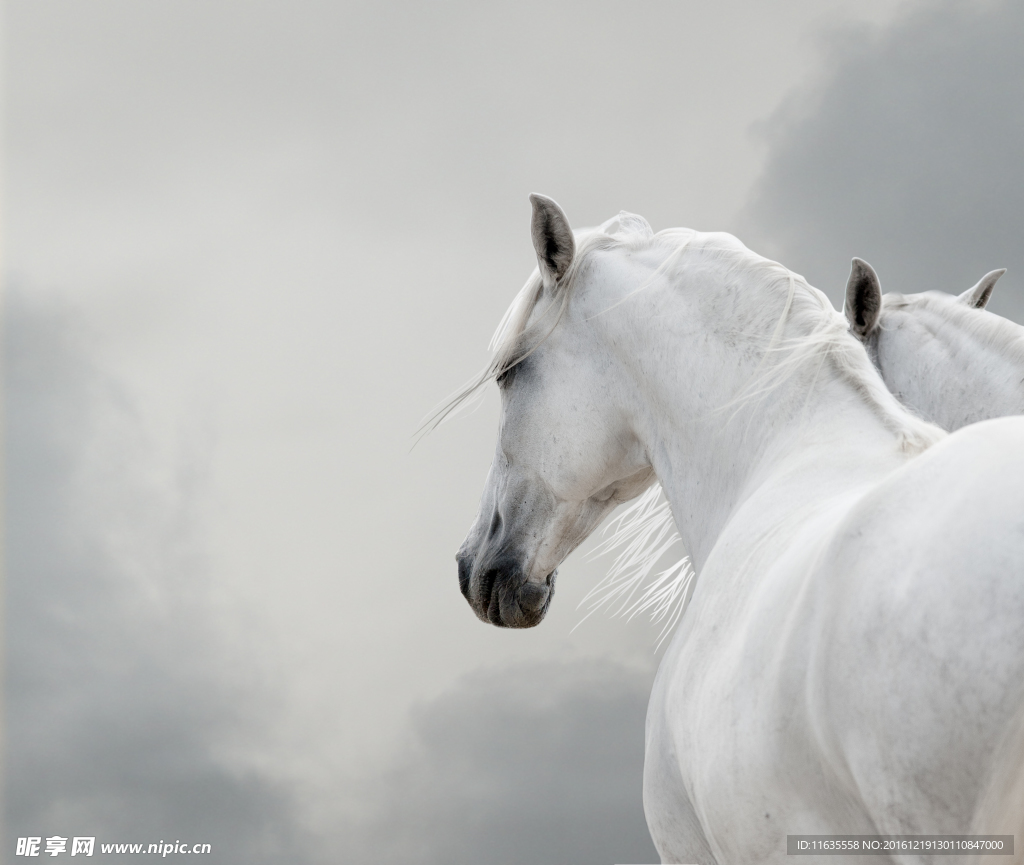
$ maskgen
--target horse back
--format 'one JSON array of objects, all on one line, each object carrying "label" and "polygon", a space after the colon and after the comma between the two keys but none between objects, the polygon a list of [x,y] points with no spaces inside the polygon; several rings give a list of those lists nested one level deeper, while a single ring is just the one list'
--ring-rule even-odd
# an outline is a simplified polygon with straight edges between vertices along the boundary
[{"label": "horse back", "polygon": [[819,625],[813,644],[809,688],[812,709],[823,721],[824,747],[838,763],[847,767],[849,783],[857,789],[881,832],[967,832],[992,781],[997,753],[1024,710],[1024,418],[988,421],[960,430],[887,478],[860,502],[842,523],[823,563],[818,595]]}]

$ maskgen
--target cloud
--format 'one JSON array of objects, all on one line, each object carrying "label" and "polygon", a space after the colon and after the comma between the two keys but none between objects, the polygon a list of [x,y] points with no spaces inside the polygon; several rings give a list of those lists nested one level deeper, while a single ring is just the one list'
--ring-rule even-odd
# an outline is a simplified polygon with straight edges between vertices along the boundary
[{"label": "cloud", "polygon": [[909,292],[933,289],[959,293],[996,266],[1010,268],[994,295],[991,309],[1024,322],[1024,87],[1024,5],[1011,2],[946,2],[923,5],[886,31],[844,30],[831,36],[832,60],[817,86],[794,95],[764,128],[770,144],[769,158],[745,216],[744,239],[755,248],[798,270],[839,304],[854,254],[869,260],[878,271],[885,290]]},{"label": "cloud", "polygon": [[99,842],[211,842],[216,862],[310,861],[299,845],[287,789],[229,754],[228,745],[248,723],[254,707],[244,690],[217,669],[221,654],[204,594],[205,574],[192,520],[198,468],[187,460],[164,480],[127,392],[91,361],[89,345],[73,312],[10,290],[5,304],[7,586],[6,775],[7,843],[19,836],[96,836]]},{"label": "cloud", "polygon": [[16,290],[8,292],[5,320],[7,510],[8,516],[7,839],[30,835],[97,836],[100,841],[212,843],[215,863],[350,861],[396,863],[600,863],[657,861],[642,809],[644,722],[653,669],[638,671],[605,661],[517,665],[478,672],[412,714],[413,743],[366,790],[366,818],[338,817],[336,826],[307,829],[294,788],[233,755],[232,742],[252,728],[261,703],[231,678],[209,601],[201,538],[202,447],[173,471],[161,466],[127,389],[97,365],[79,317],[68,307]]},{"label": "cloud", "polygon": [[642,811],[643,730],[652,675],[628,670],[610,662],[590,660],[567,663],[528,664],[476,672],[438,699],[418,709],[414,716],[415,742],[373,792],[373,819],[353,828],[348,841],[349,860],[426,865],[502,865],[516,863],[559,863],[563,865],[658,861]]}]

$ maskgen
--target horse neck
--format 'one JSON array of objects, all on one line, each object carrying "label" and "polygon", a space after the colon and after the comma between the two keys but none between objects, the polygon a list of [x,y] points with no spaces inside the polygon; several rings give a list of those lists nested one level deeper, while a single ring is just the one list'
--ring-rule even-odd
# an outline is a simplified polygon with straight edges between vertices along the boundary
[{"label": "horse neck", "polygon": [[739,509],[757,497],[770,511],[762,514],[769,524],[786,522],[794,512],[843,494],[894,469],[908,457],[899,448],[895,436],[870,413],[833,393],[829,399],[817,394],[808,406],[777,393],[769,397],[774,406],[739,413],[722,423],[692,424],[691,435],[674,440],[652,435],[653,466],[669,500],[684,543],[698,573],[726,527]]},{"label": "horse neck", "polygon": [[[681,535],[698,573],[735,511],[756,496],[770,503],[774,491],[800,507],[844,492],[893,469],[907,458],[892,424],[828,359],[819,364],[805,364],[762,394],[743,395],[765,370],[758,353],[737,342],[735,328],[694,324],[670,297],[663,294],[659,308],[636,320],[660,322],[656,330],[637,334],[632,342],[638,359],[634,372],[636,429],[670,502]],[[776,501],[771,519],[786,520],[788,513]],[[906,416],[887,393],[895,413]],[[679,363],[664,364],[664,358],[677,358]],[[688,343],[697,350],[680,351]],[[865,368],[872,373],[865,354]]]},{"label": "horse neck", "polygon": [[950,300],[943,307],[926,299],[911,308],[895,310],[885,331],[880,333],[878,341],[878,362],[887,385],[905,403],[923,416],[948,430],[954,430],[971,423],[1024,412],[1024,328],[1008,320],[985,311],[950,308]]}]

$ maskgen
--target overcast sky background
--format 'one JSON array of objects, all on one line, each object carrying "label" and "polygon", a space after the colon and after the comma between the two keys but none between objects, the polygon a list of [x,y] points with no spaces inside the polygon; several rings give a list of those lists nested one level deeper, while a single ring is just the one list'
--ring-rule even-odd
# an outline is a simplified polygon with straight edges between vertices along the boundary
[{"label": "overcast sky background", "polygon": [[474,516],[496,435],[496,398],[409,449],[420,418],[485,362],[488,336],[533,266],[527,193],[551,194],[580,227],[628,208],[660,227],[726,230],[802,273],[839,303],[853,254],[873,262],[886,290],[965,289],[991,268],[1009,267],[989,307],[1024,322],[1024,8],[1007,0],[801,0],[650,3],[520,4],[9,0],[4,7],[4,288],[7,560],[7,835],[96,835],[99,840],[213,842],[212,862],[612,863],[656,861],[641,812],[643,717],[657,659],[655,626],[593,617],[575,632],[576,604],[608,565],[575,553],[561,570],[558,598],[540,628],[516,633],[480,624],[458,592],[453,556]]}]

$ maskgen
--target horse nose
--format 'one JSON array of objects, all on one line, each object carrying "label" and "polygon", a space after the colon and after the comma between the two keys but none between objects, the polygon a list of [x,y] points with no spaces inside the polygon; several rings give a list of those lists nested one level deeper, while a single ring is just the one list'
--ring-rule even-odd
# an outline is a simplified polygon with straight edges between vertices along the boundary
[{"label": "horse nose", "polygon": [[466,599],[469,600],[469,594],[470,577],[472,570],[473,559],[471,553],[460,551],[456,556],[456,560],[458,567],[458,579],[461,592]]}]

